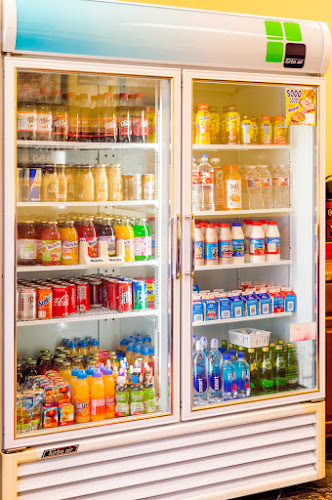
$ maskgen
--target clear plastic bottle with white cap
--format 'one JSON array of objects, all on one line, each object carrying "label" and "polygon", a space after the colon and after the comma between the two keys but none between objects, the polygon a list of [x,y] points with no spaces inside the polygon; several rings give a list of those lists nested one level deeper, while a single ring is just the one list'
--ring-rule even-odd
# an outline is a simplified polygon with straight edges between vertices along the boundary
[{"label": "clear plastic bottle with white cap", "polygon": [[249,203],[248,210],[254,210],[262,208],[262,180],[260,172],[254,165],[248,166],[247,179],[248,199]]},{"label": "clear plastic bottle with white cap", "polygon": [[214,171],[213,167],[209,164],[207,155],[203,153],[199,167],[201,179],[202,199],[202,210],[206,211],[210,211],[214,210]]},{"label": "clear plastic bottle with white cap", "polygon": [[257,167],[260,172],[262,181],[262,196],[263,204],[262,208],[266,209],[273,208],[274,204],[273,198],[273,194],[272,175],[267,165],[258,165]]},{"label": "clear plastic bottle with white cap", "polygon": [[280,165],[274,171],[273,180],[274,208],[288,208],[290,205],[290,178],[289,167],[286,165]]}]

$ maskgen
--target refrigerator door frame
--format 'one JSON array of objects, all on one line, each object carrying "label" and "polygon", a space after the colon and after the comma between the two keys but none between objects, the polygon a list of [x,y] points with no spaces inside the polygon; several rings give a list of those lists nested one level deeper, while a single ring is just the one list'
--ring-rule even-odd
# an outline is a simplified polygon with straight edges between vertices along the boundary
[{"label": "refrigerator door frame", "polygon": [[[182,75],[183,80],[182,125],[183,129],[182,158],[182,186],[183,240],[182,245],[183,262],[182,283],[181,350],[181,420],[189,420],[274,407],[302,402],[319,401],[325,398],[325,223],[325,123],[326,119],[325,110],[325,79],[321,77],[311,77],[253,73],[192,70],[184,69]],[[192,155],[191,132],[193,85],[195,79],[206,81],[228,82],[240,83],[288,85],[303,85],[316,86],[319,90],[318,116],[317,120],[318,130],[317,152],[318,172],[318,197],[317,201],[318,235],[318,263],[319,267],[317,289],[319,309],[318,316],[318,376],[317,389],[309,390],[300,394],[278,397],[269,396],[250,402],[240,402],[241,400],[223,406],[193,410],[191,405],[192,393],[192,357],[191,353],[192,333],[191,287],[192,257],[192,236],[191,189],[187,189],[187,183],[191,176],[191,159]]]},{"label": "refrigerator door frame", "polygon": [[[147,430],[151,427],[179,422],[180,418],[180,385],[179,380],[180,344],[180,279],[175,279],[175,268],[179,249],[176,238],[176,215],[181,213],[181,140],[181,70],[173,68],[151,67],[128,64],[116,64],[92,61],[81,61],[57,58],[21,57],[8,55],[3,58],[4,70],[4,151],[3,159],[4,173],[4,252],[3,257],[4,267],[3,288],[4,292],[3,309],[3,354],[2,381],[3,394],[2,423],[2,449],[15,449],[38,445],[68,441],[72,443],[80,439],[125,432],[137,429]],[[173,120],[170,135],[172,147],[170,158],[172,167],[170,176],[171,194],[169,213],[170,221],[169,237],[170,251],[170,270],[169,283],[171,287],[172,306],[170,314],[171,343],[170,354],[172,360],[171,373],[172,394],[171,399],[171,412],[144,418],[129,417],[128,421],[121,423],[121,419],[110,425],[104,424],[91,427],[71,430],[59,427],[55,433],[38,433],[24,437],[15,437],[15,380],[11,377],[15,353],[15,326],[13,321],[15,308],[14,286],[13,273],[15,269],[15,254],[13,248],[16,214],[16,191],[14,170],[9,168],[16,164],[16,139],[13,133],[16,129],[15,118],[16,103],[15,98],[16,91],[15,72],[20,69],[58,72],[115,75],[127,77],[143,77],[170,79],[170,112]]]}]

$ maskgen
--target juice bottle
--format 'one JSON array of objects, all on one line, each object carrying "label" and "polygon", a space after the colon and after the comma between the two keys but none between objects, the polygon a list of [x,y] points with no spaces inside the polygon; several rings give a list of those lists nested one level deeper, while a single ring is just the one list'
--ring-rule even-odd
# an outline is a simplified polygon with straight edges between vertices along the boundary
[{"label": "juice bottle", "polygon": [[52,110],[53,118],[52,136],[52,140],[59,141],[68,141],[68,111],[67,107],[64,102],[62,90],[57,90],[54,94]]},{"label": "juice bottle", "polygon": [[61,241],[61,265],[74,265],[78,264],[78,236],[77,231],[72,220],[67,220],[60,223],[59,221],[59,230]]},{"label": "juice bottle", "polygon": [[210,138],[211,118],[210,113],[208,110],[208,104],[204,103],[198,104],[198,111],[196,115],[196,133],[195,144],[210,144],[211,142]]},{"label": "juice bottle", "polygon": [[58,197],[58,201],[67,201],[67,180],[65,172],[65,166],[62,164],[57,164],[56,167],[56,171],[58,180],[59,188]]},{"label": "juice bottle", "polygon": [[92,173],[91,166],[80,167],[78,170],[77,168],[76,177],[76,184],[77,190],[76,188],[77,201],[94,201],[95,189],[94,181],[94,177]]},{"label": "juice bottle", "polygon": [[38,263],[37,252],[38,241],[37,238],[37,234],[35,226],[34,221],[26,221],[22,222],[19,222],[18,226],[17,243],[17,263],[21,265],[33,265]]},{"label": "juice bottle", "polygon": [[107,167],[108,189],[108,200],[113,201],[121,201],[123,198],[123,179],[121,173],[121,164],[112,164]]},{"label": "juice bottle", "polygon": [[113,377],[113,373],[111,369],[105,368],[103,378],[105,390],[105,401],[106,419],[115,418],[115,381]]},{"label": "juice bottle", "polygon": [[69,106],[68,111],[68,141],[79,141],[80,133],[80,116],[78,104],[78,100],[76,94],[72,92],[68,94],[68,102]]},{"label": "juice bottle", "polygon": [[28,140],[36,140],[37,134],[37,108],[33,98],[33,93],[32,88],[28,85],[24,85],[20,92],[18,93],[17,116],[17,139]]},{"label": "juice bottle", "polygon": [[84,370],[80,370],[77,376],[77,380],[75,384],[75,421],[78,423],[84,423],[90,421],[90,393],[89,386],[87,380],[87,376]]},{"label": "juice bottle", "polygon": [[238,170],[238,165],[228,165],[224,167],[223,183],[224,201],[224,210],[240,210],[242,206],[241,201],[241,182],[242,178]]},{"label": "juice bottle", "polygon": [[147,112],[148,128],[148,133],[147,142],[150,143],[155,143],[155,108],[153,107],[148,107],[146,108]]},{"label": "juice bottle", "polygon": [[91,365],[90,364],[86,371],[87,376],[87,380],[90,390],[91,388],[92,379],[93,375],[94,367]]},{"label": "juice bottle", "polygon": [[59,374],[63,377],[69,382],[71,381],[71,377],[70,364],[68,361],[64,361],[62,364],[60,371],[59,369]]},{"label": "juice bottle", "polygon": [[112,257],[116,255],[116,241],[114,229],[112,223],[112,219],[108,218],[105,218],[102,222],[99,233],[98,237],[98,241],[106,241],[107,243],[107,248],[108,256]]},{"label": "juice bottle", "polygon": [[43,169],[42,184],[42,201],[55,202],[59,201],[59,183],[58,176],[56,170],[54,166],[49,166]]},{"label": "juice bottle", "polygon": [[130,397],[130,415],[138,415],[143,413],[144,411],[144,398],[143,385],[141,384],[131,384]]},{"label": "juice bottle", "polygon": [[134,232],[135,254],[135,260],[147,260],[151,259],[152,252],[151,241],[151,231],[146,218],[138,219],[134,227]]},{"label": "juice bottle", "polygon": [[240,116],[237,110],[237,106],[229,106],[225,119],[225,139],[226,143],[231,144],[236,144],[240,143]]},{"label": "juice bottle", "polygon": [[93,217],[86,217],[83,222],[79,229],[78,233],[79,241],[83,241],[87,242],[88,248],[88,253],[89,257],[98,257],[98,242],[95,228],[93,224]]},{"label": "juice bottle", "polygon": [[76,366],[74,366],[72,371],[71,374],[70,383],[71,391],[71,395],[72,403],[74,403],[75,399],[75,386],[77,381],[77,377],[79,373],[78,367]]},{"label": "juice bottle", "polygon": [[136,97],[136,102],[133,113],[134,118],[133,123],[133,142],[143,142],[143,143],[147,142],[148,132],[148,124],[147,111],[145,106],[143,105],[142,98],[143,97],[142,93],[137,93],[135,97]]},{"label": "juice bottle", "polygon": [[118,376],[115,397],[116,401],[115,412],[115,417],[129,416],[129,396],[128,387],[126,384],[126,376]]},{"label": "juice bottle", "polygon": [[106,165],[100,164],[93,167],[94,190],[94,201],[108,201],[108,182],[106,169]]},{"label": "juice bottle", "polygon": [[81,94],[79,98],[80,114],[80,141],[84,142],[88,142],[91,140],[90,129],[90,119],[89,121],[90,113],[90,108],[88,104],[88,95],[86,94]]},{"label": "juice bottle", "polygon": [[99,343],[97,339],[92,339],[91,343],[90,344],[90,353],[99,353]]},{"label": "juice bottle", "polygon": [[41,88],[40,91],[37,109],[37,140],[51,141],[52,137],[52,112],[51,107],[49,104],[49,100],[46,88]]},{"label": "juice bottle", "polygon": [[125,262],[131,262],[135,260],[134,237],[134,232],[132,227],[130,226],[128,218],[124,217],[121,221],[118,227],[115,227],[116,245],[117,249],[116,254],[120,256],[123,250],[124,252],[124,258]]},{"label": "juice bottle", "polygon": [[93,373],[91,384],[91,421],[99,421],[105,419],[105,389],[103,379],[103,374],[99,369],[95,369]]},{"label": "juice bottle", "polygon": [[42,253],[42,266],[59,265],[61,261],[61,239],[59,231],[57,225],[57,221],[49,221],[46,227],[44,227],[42,234],[42,246],[43,244]]},{"label": "juice bottle", "polygon": [[76,185],[76,170],[74,166],[70,165],[66,165],[65,169],[65,173],[67,189],[67,201],[76,201],[77,197],[76,192],[77,192]]},{"label": "juice bottle", "polygon": [[86,356],[89,354],[88,342],[85,340],[81,340],[79,343],[78,353],[81,355]]},{"label": "juice bottle", "polygon": [[211,121],[210,134],[211,144],[220,144],[221,142],[220,127],[220,117],[218,111],[218,107],[214,106],[210,108]]}]

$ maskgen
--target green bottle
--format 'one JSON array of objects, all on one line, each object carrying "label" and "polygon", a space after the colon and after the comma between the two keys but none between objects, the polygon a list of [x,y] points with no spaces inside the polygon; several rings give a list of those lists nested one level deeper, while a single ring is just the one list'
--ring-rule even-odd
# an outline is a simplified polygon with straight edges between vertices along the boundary
[{"label": "green bottle", "polygon": [[245,349],[243,346],[238,346],[236,349],[236,354],[241,353],[239,352],[244,352],[242,353],[246,354]]},{"label": "green bottle", "polygon": [[262,348],[256,348],[255,351],[255,359],[257,368],[260,369],[260,368],[262,361]]},{"label": "green bottle", "polygon": [[255,395],[259,393],[259,371],[256,364],[256,358],[255,349],[253,348],[249,348],[248,351],[248,356],[247,361],[250,367],[250,379],[251,395]]},{"label": "green bottle", "polygon": [[294,389],[296,389],[298,385],[298,363],[297,359],[296,352],[292,343],[288,343],[287,346],[286,372],[287,374],[287,385],[289,390]]},{"label": "green bottle", "polygon": [[130,415],[138,415],[143,413],[144,411],[144,395],[143,384],[131,384],[130,391]]},{"label": "green bottle", "polygon": [[227,342],[226,340],[222,340],[221,343],[221,347],[224,348],[225,348],[225,353],[227,350]]},{"label": "green bottle", "polygon": [[150,260],[152,255],[151,232],[146,218],[142,218],[137,220],[134,229],[135,261],[141,261]]},{"label": "green bottle", "polygon": [[273,377],[275,377],[274,366],[275,366],[276,356],[276,347],[275,343],[271,343],[273,342],[269,343],[269,347],[270,357],[272,364],[273,373]]},{"label": "green bottle", "polygon": [[269,347],[262,347],[262,360],[260,370],[260,386],[263,393],[269,393],[273,392],[274,381],[273,380],[273,374],[272,363],[270,358]]},{"label": "green bottle", "polygon": [[156,407],[155,396],[155,391],[154,387],[152,383],[144,383],[143,385],[144,399],[144,413],[151,413],[155,412]]},{"label": "green bottle", "polygon": [[228,351],[231,350],[235,350],[234,344],[229,343],[228,346]]},{"label": "green bottle", "polygon": [[285,391],[287,387],[286,366],[283,350],[283,345],[278,344],[276,347],[276,356],[274,364],[274,380],[275,388],[276,392],[280,392]]}]

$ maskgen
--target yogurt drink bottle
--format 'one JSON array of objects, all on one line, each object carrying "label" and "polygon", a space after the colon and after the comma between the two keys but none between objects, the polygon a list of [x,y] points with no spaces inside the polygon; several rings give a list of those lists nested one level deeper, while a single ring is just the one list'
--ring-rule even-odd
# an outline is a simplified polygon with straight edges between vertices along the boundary
[{"label": "yogurt drink bottle", "polygon": [[196,267],[204,265],[204,238],[202,230],[201,224],[195,224],[195,267]]},{"label": "yogurt drink bottle", "polygon": [[205,265],[218,265],[218,238],[217,233],[215,229],[215,224],[208,224],[205,235],[204,242],[204,255]]},{"label": "yogurt drink bottle", "polygon": [[232,236],[229,228],[229,224],[225,223],[220,223],[220,229],[218,245],[219,264],[232,264],[233,260],[233,253]]},{"label": "yogurt drink bottle", "polygon": [[252,230],[253,225],[253,221],[249,220],[246,220],[245,223],[246,224],[244,230],[244,262],[250,262],[250,237]]},{"label": "yogurt drink bottle", "polygon": [[269,221],[267,226],[266,239],[266,262],[275,262],[280,261],[280,234],[277,225],[276,221]]},{"label": "yogurt drink bottle", "polygon": [[232,235],[233,258],[233,263],[241,264],[244,263],[244,234],[242,230],[241,224],[240,222],[236,222],[232,224],[231,236]]},{"label": "yogurt drink bottle", "polygon": [[267,221],[265,220],[260,220],[259,222],[261,223],[262,227],[263,230],[265,235],[266,235],[267,227]]},{"label": "yogurt drink bottle", "polygon": [[265,262],[265,235],[260,222],[253,222],[252,230],[250,236],[250,263],[261,263]]}]

